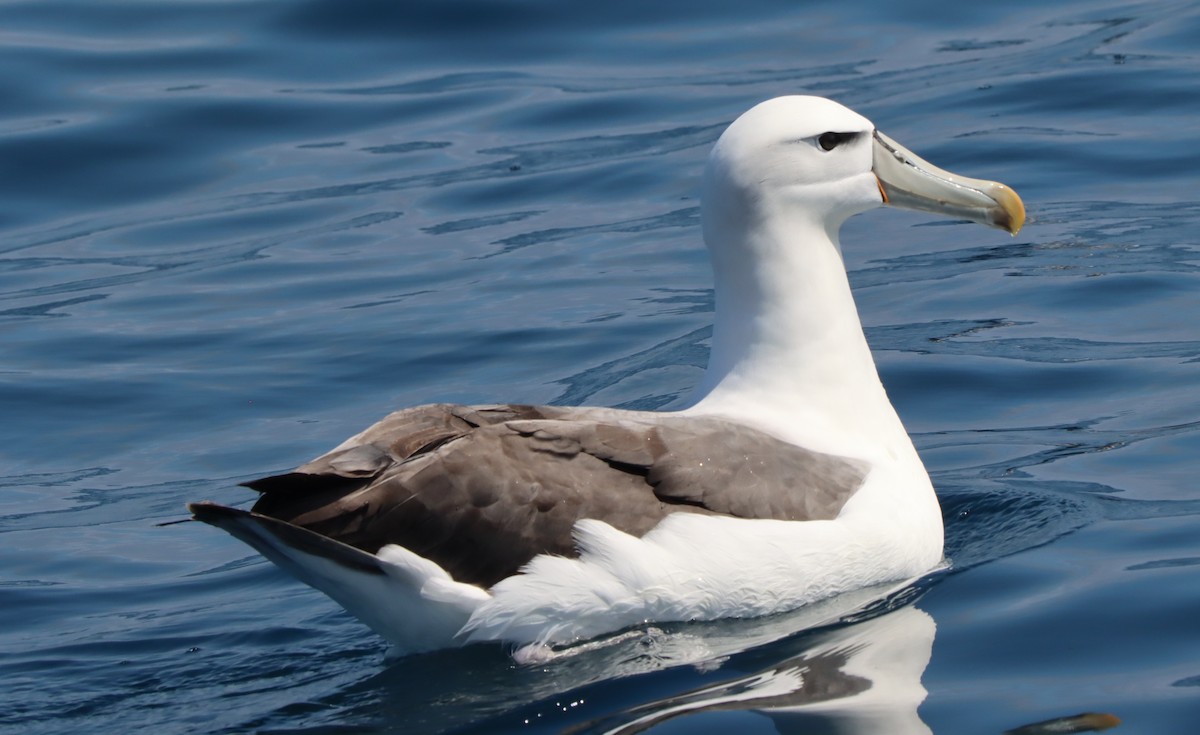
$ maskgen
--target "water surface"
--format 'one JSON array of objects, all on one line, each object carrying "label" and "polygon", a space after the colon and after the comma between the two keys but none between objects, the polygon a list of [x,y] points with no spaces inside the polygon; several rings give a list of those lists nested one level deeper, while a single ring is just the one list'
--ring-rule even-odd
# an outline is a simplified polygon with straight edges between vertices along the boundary
[{"label": "water surface", "polygon": [[[18,732],[557,732],[562,731],[987,733],[1090,710],[1116,713],[1125,733],[1191,733],[1200,710],[1200,496],[1193,477],[1200,440],[1196,170],[1200,167],[1200,5],[1193,3],[742,3],[364,2],[88,3],[42,0],[0,8],[0,534],[0,723]],[[795,92],[829,95],[863,112],[890,135],[946,169],[1008,182],[1026,198],[1030,222],[1019,236],[887,209],[854,218],[842,233],[850,275],[883,379],[931,472],[945,512],[950,569],[846,619],[836,607],[758,621],[647,627],[612,644],[542,666],[517,666],[501,650],[479,647],[386,662],[382,642],[321,595],[293,581],[229,537],[197,524],[159,528],[190,500],[249,501],[237,482],[300,464],[395,407],[431,401],[588,403],[643,408],[669,407],[699,379],[712,320],[711,274],[698,236],[698,179],[708,147],[728,122],[760,99]],[[817,709],[815,691],[855,691],[866,670],[890,704],[877,712],[844,698]]]}]

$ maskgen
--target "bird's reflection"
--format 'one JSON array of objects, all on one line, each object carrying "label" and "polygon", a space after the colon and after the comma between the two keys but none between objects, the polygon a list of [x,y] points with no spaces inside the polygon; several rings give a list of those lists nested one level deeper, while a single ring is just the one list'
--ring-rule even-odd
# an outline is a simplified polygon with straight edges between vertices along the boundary
[{"label": "bird's reflection", "polygon": [[920,681],[930,658],[937,625],[926,612],[909,605],[880,616],[818,634],[800,654],[748,675],[641,705],[570,730],[624,735],[647,731],[668,720],[719,710],[752,710],[774,719],[779,733],[833,732],[847,735],[885,732],[897,735],[914,735],[931,733],[916,711],[927,694]]}]

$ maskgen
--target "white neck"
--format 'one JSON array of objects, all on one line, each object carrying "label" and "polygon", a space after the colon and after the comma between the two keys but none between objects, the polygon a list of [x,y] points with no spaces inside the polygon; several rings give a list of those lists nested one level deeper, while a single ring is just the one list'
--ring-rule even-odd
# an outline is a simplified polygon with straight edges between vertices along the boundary
[{"label": "white neck", "polygon": [[[692,411],[753,418],[784,439],[848,455],[866,439],[891,454],[912,452],[912,446],[882,387],[856,310],[837,239],[840,222],[829,225],[804,219],[795,208],[767,202],[751,206],[715,212],[703,222],[715,273],[716,317],[709,366],[693,397]],[[756,217],[746,216],[747,209],[758,210]]]}]

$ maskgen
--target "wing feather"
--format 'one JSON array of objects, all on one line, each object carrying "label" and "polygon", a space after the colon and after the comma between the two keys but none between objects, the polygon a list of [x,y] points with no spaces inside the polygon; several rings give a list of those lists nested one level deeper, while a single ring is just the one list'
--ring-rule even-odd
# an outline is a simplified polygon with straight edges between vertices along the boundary
[{"label": "wing feather", "polygon": [[571,530],[581,518],[597,519],[640,537],[672,512],[690,512],[799,521],[834,518],[869,471],[865,463],[799,448],[755,429],[716,418],[621,413],[610,410],[509,405],[474,407],[439,404],[397,411],[333,451],[286,474],[246,483],[263,494],[252,511],[308,530],[373,554],[386,544],[397,544],[440,564],[458,581],[488,586],[515,573],[538,554],[575,556]]}]

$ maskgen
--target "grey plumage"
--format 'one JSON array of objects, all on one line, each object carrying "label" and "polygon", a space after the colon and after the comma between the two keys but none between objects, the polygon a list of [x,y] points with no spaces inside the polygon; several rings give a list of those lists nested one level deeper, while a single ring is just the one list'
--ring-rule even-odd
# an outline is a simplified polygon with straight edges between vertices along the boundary
[{"label": "grey plumage", "polygon": [[799,448],[755,429],[717,418],[625,413],[619,418],[609,409],[506,405],[477,407],[437,404],[396,411],[341,447],[288,473],[245,483],[262,494],[250,514],[209,504],[192,506],[196,519],[220,526],[262,550],[244,524],[253,519],[280,542],[354,567],[369,566],[347,546],[372,554],[386,544],[397,544],[444,567],[457,581],[489,586],[513,574],[539,553],[575,556],[571,530],[579,518],[597,519],[639,537],[674,511],[799,521],[833,519],[867,475],[866,463]]}]

